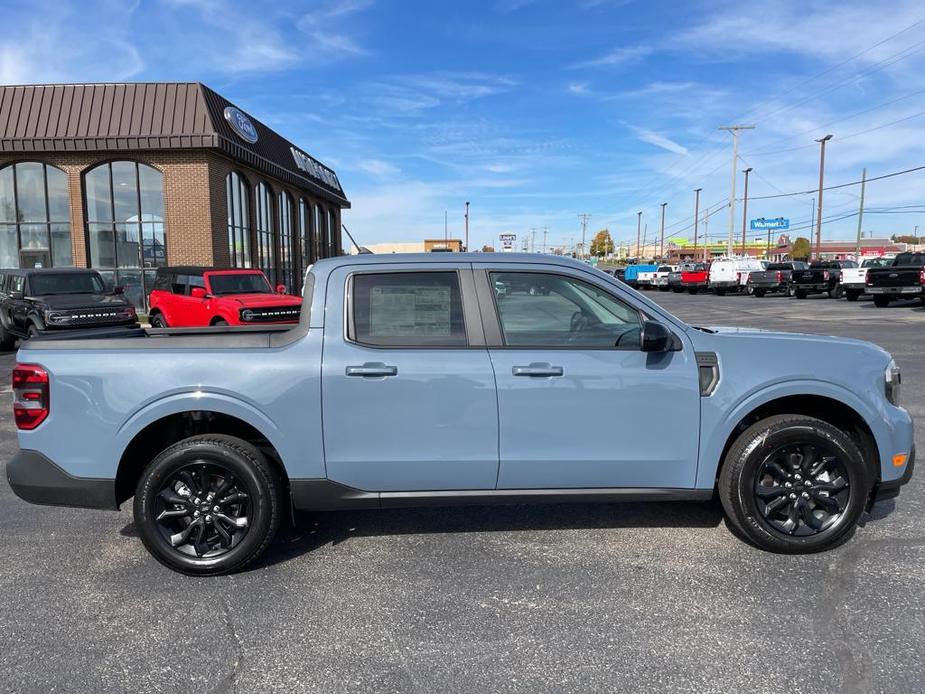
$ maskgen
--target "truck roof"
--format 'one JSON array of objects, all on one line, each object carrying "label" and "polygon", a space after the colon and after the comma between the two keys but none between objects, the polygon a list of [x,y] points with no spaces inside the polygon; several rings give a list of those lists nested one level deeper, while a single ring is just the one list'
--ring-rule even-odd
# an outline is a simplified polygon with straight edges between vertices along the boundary
[{"label": "truck roof", "polygon": [[440,263],[538,263],[558,265],[571,267],[590,268],[588,264],[569,257],[549,254],[513,253],[455,252],[451,253],[408,253],[362,254],[320,259],[314,264],[321,268],[330,269],[345,265],[380,264]]}]

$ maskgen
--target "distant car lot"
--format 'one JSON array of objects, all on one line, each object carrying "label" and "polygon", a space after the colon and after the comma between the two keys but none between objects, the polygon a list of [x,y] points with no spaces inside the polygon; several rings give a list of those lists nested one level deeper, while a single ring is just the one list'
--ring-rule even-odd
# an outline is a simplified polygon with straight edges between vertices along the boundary
[{"label": "distant car lot", "polygon": [[[128,509],[113,513],[30,506],[15,498],[4,483],[0,493],[0,689],[14,691],[500,691],[857,691],[916,692],[925,684],[925,484],[918,474],[897,499],[888,522],[878,522],[890,502],[846,546],[821,555],[791,557],[762,553],[741,543],[723,527],[717,504],[564,505],[548,507],[462,508],[320,514],[306,518],[274,546],[266,560],[246,573],[200,581],[172,574],[140,550]],[[690,295],[668,293],[646,294],[694,325],[732,325],[839,335],[875,341],[891,351],[904,371],[903,401],[920,423],[925,413],[924,307],[913,303],[877,310],[869,300],[852,304],[815,296],[801,302],[780,297]],[[0,456],[5,462],[16,448],[6,387],[0,418]],[[14,357],[0,356],[0,371],[8,373]],[[921,425],[916,447],[925,450]]]}]

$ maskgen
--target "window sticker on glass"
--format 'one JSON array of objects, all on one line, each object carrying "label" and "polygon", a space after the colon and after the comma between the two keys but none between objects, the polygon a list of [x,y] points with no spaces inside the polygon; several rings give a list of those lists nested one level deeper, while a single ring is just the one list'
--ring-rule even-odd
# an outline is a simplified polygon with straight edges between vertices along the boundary
[{"label": "window sticker on glass", "polygon": [[398,285],[400,286],[374,286],[371,291],[370,318],[370,337],[397,336],[442,336],[451,334],[451,292],[448,286],[430,286]]}]

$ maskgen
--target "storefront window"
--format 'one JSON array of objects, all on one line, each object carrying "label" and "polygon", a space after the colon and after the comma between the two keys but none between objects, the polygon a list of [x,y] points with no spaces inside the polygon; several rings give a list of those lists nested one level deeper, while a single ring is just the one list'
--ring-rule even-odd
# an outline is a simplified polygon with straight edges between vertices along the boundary
[{"label": "storefront window", "polygon": [[38,162],[21,162],[0,168],[0,268],[69,266],[73,264],[69,212],[69,198],[66,173],[55,167]]},{"label": "storefront window", "polygon": [[246,180],[236,172],[230,172],[226,178],[226,198],[228,214],[228,226],[229,254],[231,266],[237,268],[251,268],[251,260],[250,243],[249,188]]},{"label": "storefront window", "polygon": [[275,256],[275,235],[273,221],[273,199],[272,192],[268,184],[262,182],[257,185],[256,196],[257,224],[257,267],[264,272],[272,285],[277,283]]},{"label": "storefront window", "polygon": [[84,187],[90,267],[101,269],[101,274],[115,285],[124,286],[126,296],[140,309],[144,310],[154,268],[167,265],[164,222],[163,177],[159,171],[147,165],[131,161],[117,161],[99,165],[84,175]]},{"label": "storefront window", "polygon": [[279,248],[280,256],[278,281],[286,286],[287,291],[291,292],[295,290],[292,245],[293,240],[292,229],[292,201],[290,195],[282,190],[279,195],[279,216],[280,244]]}]

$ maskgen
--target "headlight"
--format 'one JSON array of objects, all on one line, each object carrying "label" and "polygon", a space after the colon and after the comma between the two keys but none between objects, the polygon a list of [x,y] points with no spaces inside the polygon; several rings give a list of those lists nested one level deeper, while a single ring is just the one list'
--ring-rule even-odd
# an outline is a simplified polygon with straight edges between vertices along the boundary
[{"label": "headlight", "polygon": [[885,394],[887,399],[895,406],[899,406],[900,402],[901,376],[900,370],[892,359],[884,372],[885,382]]}]

